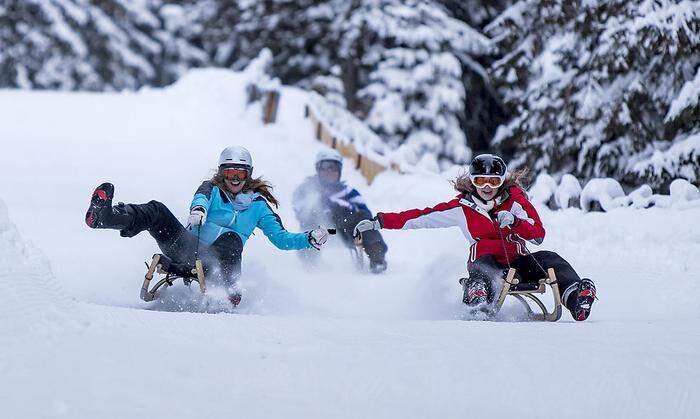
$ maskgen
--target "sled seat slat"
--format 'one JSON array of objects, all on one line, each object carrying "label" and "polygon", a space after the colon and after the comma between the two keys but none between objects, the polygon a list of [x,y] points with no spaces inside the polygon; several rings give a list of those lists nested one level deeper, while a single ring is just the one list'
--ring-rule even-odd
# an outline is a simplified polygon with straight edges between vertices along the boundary
[{"label": "sled seat slat", "polygon": [[528,293],[545,293],[546,290],[543,283],[536,283],[527,282],[523,283],[520,283],[512,285],[509,290],[509,294]]}]

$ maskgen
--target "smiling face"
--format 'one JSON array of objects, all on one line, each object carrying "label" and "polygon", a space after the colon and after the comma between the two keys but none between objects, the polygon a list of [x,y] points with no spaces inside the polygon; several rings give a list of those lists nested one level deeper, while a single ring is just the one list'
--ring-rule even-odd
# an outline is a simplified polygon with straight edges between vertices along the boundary
[{"label": "smiling face", "polygon": [[489,201],[494,199],[496,196],[498,192],[498,188],[494,188],[489,185],[487,185],[481,188],[476,188],[477,193],[480,198],[485,201]]},{"label": "smiling face", "polygon": [[226,188],[230,193],[236,194],[242,191],[247,180],[249,179],[251,171],[249,167],[241,166],[235,166],[220,168]]},{"label": "smiling face", "polygon": [[229,192],[236,194],[240,192],[241,192],[245,185],[245,181],[237,180],[239,179],[224,178],[225,180],[225,184]]}]

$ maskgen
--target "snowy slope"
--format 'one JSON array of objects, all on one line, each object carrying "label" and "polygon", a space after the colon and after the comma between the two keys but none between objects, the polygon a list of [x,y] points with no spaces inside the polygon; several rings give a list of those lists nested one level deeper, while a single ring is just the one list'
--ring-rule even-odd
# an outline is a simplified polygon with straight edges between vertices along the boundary
[{"label": "snowy slope", "polygon": [[[0,91],[0,136],[4,145],[0,160],[0,198],[7,204],[9,219],[0,205],[0,278],[7,292],[1,293],[0,404],[7,417],[170,417],[331,417],[335,418],[512,417],[696,417],[700,412],[700,399],[693,385],[700,379],[698,319],[700,315],[697,257],[700,253],[700,209],[618,209],[606,214],[540,210],[549,235],[541,248],[558,250],[583,274],[596,280],[600,298],[588,323],[573,323],[568,312],[558,324],[461,322],[459,276],[464,272],[465,244],[458,229],[384,233],[390,248],[388,273],[379,277],[354,273],[343,248],[324,249],[323,273],[306,273],[293,252],[278,251],[260,234],[250,239],[243,256],[245,299],[237,313],[222,311],[214,296],[208,313],[199,313],[201,301],[180,286],[165,301],[147,304],[137,299],[145,261],[157,249],[148,235],[123,240],[115,231],[93,231],[84,226],[83,217],[92,189],[106,179],[116,184],[116,199],[127,202],[162,201],[184,220],[191,195],[202,180],[211,174],[221,147],[238,143],[252,150],[256,172],[272,181],[282,204],[280,214],[289,230],[297,230],[290,205],[293,188],[312,171],[313,156],[320,147],[303,117],[304,91],[284,88],[278,125],[260,126],[257,107],[244,108],[244,74],[215,70],[193,72],[171,88],[124,94],[78,94]],[[361,190],[374,210],[393,210],[434,204],[453,195],[446,176],[382,174],[370,188],[350,169],[344,176]]]}]

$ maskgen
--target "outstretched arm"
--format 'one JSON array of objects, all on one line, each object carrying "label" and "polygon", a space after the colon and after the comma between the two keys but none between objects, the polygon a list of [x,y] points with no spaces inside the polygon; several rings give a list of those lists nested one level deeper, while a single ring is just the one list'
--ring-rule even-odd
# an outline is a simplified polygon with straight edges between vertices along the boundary
[{"label": "outstretched arm", "polygon": [[434,206],[422,209],[413,209],[396,213],[378,213],[377,218],[381,224],[381,228],[392,229],[409,229],[432,228],[443,228],[455,226],[461,226],[466,223],[464,213],[459,203],[459,197],[450,201],[441,203]]},{"label": "outstretched arm", "polygon": [[297,250],[306,249],[312,247],[310,243],[309,233],[290,233],[284,228],[280,218],[270,207],[268,203],[264,201],[261,215],[258,220],[257,225],[274,245],[280,249],[285,250]]}]

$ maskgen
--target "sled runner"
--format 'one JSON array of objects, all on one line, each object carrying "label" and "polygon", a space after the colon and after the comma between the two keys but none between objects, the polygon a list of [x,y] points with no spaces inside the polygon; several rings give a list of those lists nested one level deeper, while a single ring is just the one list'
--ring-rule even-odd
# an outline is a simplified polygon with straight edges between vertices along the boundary
[{"label": "sled runner", "polygon": [[361,235],[357,237],[353,238],[354,246],[349,248],[353,262],[355,266],[359,271],[363,271],[367,265],[365,259],[365,255],[364,248]]},{"label": "sled runner", "polygon": [[[150,302],[156,298],[156,293],[160,288],[165,287],[172,286],[175,280],[182,279],[184,284],[189,286],[193,280],[198,283],[201,293],[205,294],[206,288],[203,265],[200,259],[196,259],[194,268],[190,269],[183,265],[175,265],[167,256],[160,254],[154,254],[150,264],[146,263],[148,270],[145,276],[140,293],[140,298],[146,302]],[[154,272],[166,276],[161,279],[149,290],[150,283],[154,276]]]},{"label": "sled runner", "polygon": [[[510,295],[514,297],[519,301],[527,308],[529,316],[534,320],[555,322],[560,319],[562,315],[562,306],[557,279],[553,268],[547,270],[548,276],[534,283],[526,282],[520,282],[520,280],[516,275],[516,269],[510,268],[504,280],[504,284],[494,308],[494,314],[499,312],[507,296]],[[554,306],[552,312],[549,312],[546,307],[536,294],[544,294],[546,290],[548,284],[554,298]],[[535,313],[526,300],[527,298],[536,304],[542,313]]]}]

